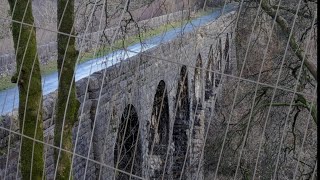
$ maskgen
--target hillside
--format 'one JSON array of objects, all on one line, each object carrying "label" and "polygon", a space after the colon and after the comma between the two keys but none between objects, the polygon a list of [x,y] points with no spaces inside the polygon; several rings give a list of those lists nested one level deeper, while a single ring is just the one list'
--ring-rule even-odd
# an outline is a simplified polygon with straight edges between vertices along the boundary
[{"label": "hillside", "polygon": [[[116,0],[108,1],[103,10],[103,2],[99,1],[94,7],[94,1],[88,2],[81,0],[76,0],[76,33],[80,34],[84,32],[87,25],[89,29],[86,32],[93,32],[98,30],[99,24],[101,20],[101,28],[106,29],[114,26],[119,23],[119,18],[123,10],[126,0]],[[129,12],[130,12],[134,21],[138,21],[143,20],[173,12],[185,9],[190,9],[195,10],[199,8],[203,0],[199,1],[193,0],[192,1],[186,0],[176,0],[172,1],[162,0],[147,0],[141,1],[131,0],[129,3],[128,10],[125,15],[124,20],[128,20]],[[56,11],[56,0],[33,0],[32,3],[33,9],[33,13],[35,20],[35,25],[39,27],[56,31],[57,22]],[[9,10],[9,6],[7,0],[0,0],[0,16],[3,17],[0,21],[0,56],[9,53],[13,53],[13,43],[10,28],[10,22],[4,18],[10,19]],[[39,45],[45,44],[49,42],[56,41],[56,33],[45,31],[39,28],[37,31],[37,40]],[[93,11],[93,15],[90,21],[90,16]],[[107,19],[105,13],[101,12],[107,12]],[[88,26],[87,22],[91,22]]]}]

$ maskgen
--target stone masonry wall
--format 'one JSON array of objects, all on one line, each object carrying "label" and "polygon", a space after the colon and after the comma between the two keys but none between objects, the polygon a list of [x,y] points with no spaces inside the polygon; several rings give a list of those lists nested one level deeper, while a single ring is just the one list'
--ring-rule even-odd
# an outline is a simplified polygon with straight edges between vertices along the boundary
[{"label": "stone masonry wall", "polygon": [[[150,124],[156,89],[160,81],[164,80],[168,95],[169,117],[169,141],[171,141],[175,116],[175,108],[178,84],[181,69],[183,65],[187,65],[187,73],[189,101],[189,128],[187,132],[188,144],[184,174],[187,179],[194,179],[197,174],[199,161],[204,143],[204,133],[206,121],[210,114],[206,109],[207,103],[201,100],[201,108],[196,110],[193,99],[195,92],[195,85],[194,73],[197,59],[200,54],[202,63],[202,78],[201,96],[204,97],[203,84],[205,72],[203,68],[207,67],[210,46],[215,47],[220,38],[222,43],[221,47],[225,47],[226,34],[231,32],[232,26],[228,26],[233,17],[233,13],[229,13],[211,23],[185,35],[170,42],[148,50],[111,67],[93,74],[76,82],[78,99],[81,103],[78,121],[74,127],[73,138],[74,144],[77,140],[75,153],[77,154],[73,164],[73,171],[74,179],[80,179],[84,176],[88,179],[113,179],[114,173],[114,149],[121,117],[125,108],[130,104],[135,108],[139,122],[139,137],[141,148],[141,167],[142,177],[149,179],[150,164],[154,157],[149,157],[149,133],[148,124]],[[7,168],[6,177],[14,179],[17,171],[19,136],[11,134],[10,153],[7,152],[9,132],[0,128],[0,179],[4,178],[5,171]],[[43,98],[44,138],[45,142],[52,145],[53,141],[53,130],[54,126],[53,115],[56,93],[51,93]],[[46,168],[45,177],[52,180],[54,175],[53,152],[53,147],[45,146]],[[17,112],[16,111],[0,119],[0,127],[10,128],[12,122],[12,131],[19,132],[17,121]],[[200,167],[199,179],[203,179],[202,171]],[[10,159],[6,168],[6,157]],[[162,158],[157,163],[165,163]],[[89,157],[88,165],[85,157]]]}]

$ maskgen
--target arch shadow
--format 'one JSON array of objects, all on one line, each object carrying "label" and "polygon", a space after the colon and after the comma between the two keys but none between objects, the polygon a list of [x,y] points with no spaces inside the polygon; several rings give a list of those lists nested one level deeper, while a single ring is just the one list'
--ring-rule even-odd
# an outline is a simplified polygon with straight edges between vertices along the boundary
[{"label": "arch shadow", "polygon": [[174,147],[172,161],[173,161],[172,168],[172,178],[175,179],[180,179],[180,174],[182,179],[185,179],[185,171],[181,174],[185,158],[187,150],[188,140],[187,132],[189,128],[189,104],[188,81],[187,68],[188,67],[184,66],[181,69],[180,74],[180,78],[178,84],[176,99],[176,112],[174,125],[173,130],[173,143]]},{"label": "arch shadow", "polygon": [[224,73],[227,74],[231,74],[230,59],[230,54],[229,47],[230,49],[229,40],[229,35],[227,32],[225,45],[224,52],[224,59],[226,63],[225,64],[225,68]]},{"label": "arch shadow", "polygon": [[214,75],[215,75],[213,71],[214,71],[214,61],[213,47],[211,44],[209,51],[208,57],[208,61],[206,70],[205,75],[205,100],[211,99],[209,98],[213,96],[214,79]]},{"label": "arch shadow", "polygon": [[[169,142],[169,112],[168,95],[165,82],[162,79],[158,84],[154,98],[153,108],[152,113],[150,124],[149,143],[148,147],[149,151],[149,157],[152,162],[159,162],[152,165],[153,169],[151,169],[150,174],[150,178],[160,178],[164,173],[165,179],[168,175],[168,165],[165,161]],[[164,167],[165,165],[166,163],[166,167]]]},{"label": "arch shadow", "polygon": [[[114,166],[115,168],[126,172],[130,174],[135,174],[133,175],[141,176],[142,153],[141,149],[141,145],[139,131],[139,121],[137,113],[135,107],[130,104],[124,109],[118,129],[118,130],[114,152]],[[115,173],[115,179],[121,180],[134,179],[127,174],[116,170]]]}]

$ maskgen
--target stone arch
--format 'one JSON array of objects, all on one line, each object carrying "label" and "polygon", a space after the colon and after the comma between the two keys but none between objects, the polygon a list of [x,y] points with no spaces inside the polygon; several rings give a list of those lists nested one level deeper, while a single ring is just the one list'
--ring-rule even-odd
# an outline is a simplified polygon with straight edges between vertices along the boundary
[{"label": "stone arch", "polygon": [[[123,171],[139,176],[141,176],[141,167],[142,161],[140,137],[139,136],[139,121],[137,113],[135,108],[133,105],[129,104],[124,110],[118,127],[118,131],[114,151],[114,167]],[[130,179],[129,175],[122,172],[116,171],[115,174],[115,179],[119,180],[123,180]]]},{"label": "stone arch", "polygon": [[[172,173],[173,179],[177,179],[179,178],[182,171],[182,169],[187,150],[188,138],[187,132],[189,128],[189,104],[188,83],[188,79],[187,68],[188,67],[184,66],[181,69],[180,74],[180,78],[178,84],[176,99],[176,112],[174,125],[173,130],[173,158]],[[182,179],[185,179],[185,175],[183,173],[182,175]]]},{"label": "stone arch", "polygon": [[207,66],[205,74],[205,100],[208,100],[212,95],[213,97],[214,80],[214,75],[215,75],[213,71],[214,71],[214,61],[213,46],[211,45],[209,49],[208,60]]},{"label": "stone arch", "polygon": [[164,166],[166,158],[167,150],[169,142],[169,112],[168,95],[165,82],[161,80],[158,85],[155,93],[153,107],[150,126],[149,141],[149,145],[148,147],[149,151],[150,165],[152,168],[150,174],[151,178],[157,178],[162,177],[163,171],[167,171]]},{"label": "stone arch", "polygon": [[215,81],[214,82],[214,86],[217,87],[219,86],[221,79],[222,75],[221,72],[222,74],[221,68],[222,70],[222,57],[223,59],[222,45],[221,38],[219,38],[217,49],[217,57],[214,69],[215,69],[220,72],[218,73],[216,73],[214,77]]},{"label": "stone arch", "polygon": [[224,59],[226,63],[225,64],[225,68],[224,73],[229,74],[230,74],[231,71],[230,66],[229,47],[229,35],[227,32],[225,45],[224,52]]},{"label": "stone arch", "polygon": [[194,85],[193,83],[194,91],[194,103],[195,101],[194,105],[201,102],[202,94],[201,96],[202,88],[202,59],[200,53],[197,58],[195,67],[194,76]]}]

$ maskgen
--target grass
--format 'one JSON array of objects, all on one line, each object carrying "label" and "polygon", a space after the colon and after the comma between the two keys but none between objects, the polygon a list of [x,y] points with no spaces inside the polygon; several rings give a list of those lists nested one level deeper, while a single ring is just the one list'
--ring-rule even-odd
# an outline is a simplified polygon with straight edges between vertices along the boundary
[{"label": "grass", "polygon": [[5,77],[1,77],[0,80],[0,90],[3,90],[14,87],[16,85],[12,83],[11,82],[11,76],[3,76]]},{"label": "grass", "polygon": [[43,65],[41,65],[40,70],[41,68],[41,73],[42,75],[46,75],[54,72],[57,71],[57,61],[48,61],[48,63]]},{"label": "grass", "polygon": [[[127,38],[115,41],[113,47],[109,45],[104,45],[104,46],[97,49],[95,54],[94,50],[88,52],[84,52],[80,54],[79,64],[90,60],[96,58],[101,57],[113,51],[125,48],[131,45],[136,43],[141,42],[149,38],[160,34],[170,30],[174,28],[179,27],[196,18],[202,16],[207,15],[212,12],[212,9],[209,10],[205,11],[200,11],[193,16],[189,19],[181,21],[172,22],[172,23],[165,24],[156,28],[149,30],[145,32],[140,32],[140,37],[139,35],[135,35]],[[49,61],[47,64],[41,65],[41,72],[42,76],[55,72],[57,69],[57,62],[55,61]],[[0,77],[0,91],[14,87],[16,84],[11,83],[11,76],[3,76],[5,77]]]},{"label": "grass", "polygon": [[[41,65],[41,74],[44,75],[45,75],[55,72],[57,68],[57,62],[55,61],[49,61],[47,64],[43,65]],[[3,76],[5,77],[0,77],[0,91],[3,90],[11,88],[15,86],[16,85],[15,83],[11,83],[11,76]]]},{"label": "grass", "polygon": [[102,47],[96,50],[96,55],[94,55],[94,50],[90,52],[82,53],[80,60],[80,63],[94,58],[101,57],[113,51],[125,48],[136,43],[141,42],[149,38],[160,34],[172,29],[180,26],[184,24],[190,20],[185,20],[183,21],[175,22],[168,24],[163,25],[159,27],[145,32],[141,32],[140,35],[136,35],[129,37],[126,39],[119,40],[115,41],[113,47],[109,45],[105,45]]}]

